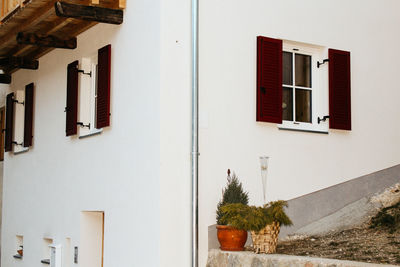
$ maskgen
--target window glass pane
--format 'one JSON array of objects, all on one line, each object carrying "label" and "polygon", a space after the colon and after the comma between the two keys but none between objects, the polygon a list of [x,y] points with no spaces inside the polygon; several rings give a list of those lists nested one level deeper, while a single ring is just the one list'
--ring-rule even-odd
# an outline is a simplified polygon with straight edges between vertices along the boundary
[{"label": "window glass pane", "polygon": [[307,122],[311,123],[311,91],[309,90],[300,89],[296,89],[295,94],[296,92],[295,100],[296,98],[296,104],[295,102],[296,108],[296,121],[301,122]]},{"label": "window glass pane", "polygon": [[311,56],[305,55],[296,54],[295,57],[295,80],[296,86],[311,87]]},{"label": "window glass pane", "polygon": [[293,60],[292,53],[288,52],[283,52],[283,84],[289,85],[293,85],[292,61]]},{"label": "window glass pane", "polygon": [[285,88],[284,86],[283,90],[282,101],[282,108],[283,114],[282,115],[283,120],[293,121],[293,89],[291,88]]}]

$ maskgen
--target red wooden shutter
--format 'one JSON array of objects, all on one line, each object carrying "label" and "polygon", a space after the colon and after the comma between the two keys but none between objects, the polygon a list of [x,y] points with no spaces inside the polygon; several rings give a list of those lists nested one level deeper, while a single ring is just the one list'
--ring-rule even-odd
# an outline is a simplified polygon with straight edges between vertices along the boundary
[{"label": "red wooden shutter", "polygon": [[282,40],[259,36],[257,39],[257,117],[257,121],[280,123],[282,123]]},{"label": "red wooden shutter", "polygon": [[5,152],[12,151],[13,127],[14,127],[14,93],[11,93],[7,95],[6,104],[6,120],[5,139]]},{"label": "red wooden shutter", "polygon": [[34,85],[35,84],[31,83],[25,86],[25,95],[24,106],[25,110],[24,119],[24,139],[23,146],[26,147],[32,146],[33,123],[33,103],[34,89]]},{"label": "red wooden shutter", "polygon": [[77,134],[77,123],[78,101],[78,67],[79,61],[74,61],[68,65],[67,78],[67,92],[66,109],[65,107],[66,115],[66,136],[69,136]]},{"label": "red wooden shutter", "polygon": [[98,63],[97,86],[97,91],[96,114],[96,128],[99,129],[110,125],[110,91],[111,69],[111,45],[108,45],[98,50]]},{"label": "red wooden shutter", "polygon": [[333,49],[329,49],[329,116],[330,128],[332,129],[351,130],[351,92],[350,69],[350,52],[337,50]]}]

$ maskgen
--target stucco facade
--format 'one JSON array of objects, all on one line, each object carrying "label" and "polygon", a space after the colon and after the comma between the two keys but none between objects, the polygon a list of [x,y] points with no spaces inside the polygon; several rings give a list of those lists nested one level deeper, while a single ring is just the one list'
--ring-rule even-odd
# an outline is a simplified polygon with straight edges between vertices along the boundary
[{"label": "stucco facade", "polygon": [[[243,183],[245,189],[249,191],[251,204],[261,204],[263,200],[259,156],[270,156],[267,186],[267,200],[290,199],[367,174],[400,164],[399,140],[400,126],[394,122],[400,113],[398,102],[400,91],[394,85],[399,69],[397,62],[400,56],[396,48],[400,43],[396,30],[400,20],[395,11],[400,5],[395,1],[380,2],[376,1],[257,1],[248,2],[236,1],[213,1],[205,0],[200,3],[200,173],[200,235],[201,267],[205,264],[207,245],[207,226],[215,224],[215,209],[226,181],[227,168],[234,170]],[[323,134],[280,130],[276,123],[256,122],[256,105],[257,35],[321,46],[325,49],[332,48],[351,51],[351,103],[352,131],[329,130],[329,134]]]},{"label": "stucco facade", "polygon": [[[160,266],[160,260],[160,69],[160,1],[133,1],[125,11],[124,23],[120,26],[100,24],[78,36],[78,47],[74,50],[55,50],[40,59],[40,67],[38,71],[20,70],[13,74],[10,91],[23,90],[28,83],[35,82],[35,104],[33,146],[26,152],[17,155],[5,153],[3,208],[2,247],[2,266],[45,266],[41,262],[45,257],[43,251],[48,243],[62,244],[64,251],[64,259],[69,261],[70,266],[80,266],[86,254],[81,251],[82,237],[81,211],[104,211],[104,266]],[[65,119],[67,64],[93,53],[107,44],[112,44],[111,85],[111,126],[104,129],[101,134],[83,139],[65,136]],[[19,240],[18,235],[23,237],[24,254],[22,260],[14,258]],[[74,246],[78,246],[78,265],[73,263]]]}]

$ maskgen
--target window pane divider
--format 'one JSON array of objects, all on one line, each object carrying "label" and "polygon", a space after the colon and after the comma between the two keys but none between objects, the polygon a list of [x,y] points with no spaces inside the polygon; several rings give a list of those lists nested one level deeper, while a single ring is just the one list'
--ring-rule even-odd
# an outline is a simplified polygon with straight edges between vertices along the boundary
[{"label": "window pane divider", "polygon": [[295,67],[296,63],[295,58],[295,54],[297,53],[292,53],[292,78],[293,88],[292,92],[293,98],[292,104],[293,108],[292,107],[293,113],[293,122],[297,121],[296,120],[296,99],[295,86],[294,86],[296,82]]},{"label": "window pane divider", "polygon": [[302,89],[307,90],[311,90],[313,89],[309,87],[297,86],[293,86],[297,89]]}]

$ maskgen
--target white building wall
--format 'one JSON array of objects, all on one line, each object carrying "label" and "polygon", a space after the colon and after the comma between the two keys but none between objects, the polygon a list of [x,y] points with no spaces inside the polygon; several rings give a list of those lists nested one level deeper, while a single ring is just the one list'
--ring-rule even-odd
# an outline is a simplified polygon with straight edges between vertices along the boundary
[{"label": "white building wall", "polygon": [[[384,1],[366,0],[347,1],[291,0],[217,1],[205,0],[200,2],[200,154],[200,266],[204,266],[207,254],[207,227],[215,223],[215,209],[226,181],[226,171],[229,167],[236,172],[250,195],[250,204],[262,204],[262,197],[259,156],[271,156],[267,187],[267,200],[294,198],[353,178],[395,165],[400,163],[400,126],[397,122],[400,112],[400,89],[397,84],[400,55],[400,37],[398,30],[400,19],[397,13],[400,3],[395,0]],[[258,35],[301,42],[351,51],[352,105],[352,132],[330,130],[329,135],[279,130],[274,123],[256,123],[256,39]]]},{"label": "white building wall", "polygon": [[190,266],[191,241],[190,237],[191,223],[191,174],[190,170],[191,149],[190,145],[191,115],[190,50],[191,42],[190,36],[191,32],[191,10],[190,1],[184,0],[161,0],[161,55],[160,116],[160,155],[161,159],[160,174],[160,266],[183,267]]},{"label": "white building wall", "polygon": [[[80,211],[105,211],[104,266],[160,266],[160,248],[159,244],[160,226],[160,166],[160,98],[159,94],[160,74],[160,6],[158,0],[128,1],[124,17],[124,23],[120,26],[100,24],[78,36],[78,48],[74,50],[55,50],[40,59],[40,66],[38,71],[21,70],[13,74],[12,90],[23,90],[25,85],[31,82],[35,83],[34,145],[28,152],[17,155],[6,153],[5,160],[3,225],[2,232],[2,266],[18,266],[41,267],[43,238],[51,238],[55,243],[66,244],[70,238],[71,247],[79,246]],[[112,43],[111,126],[104,129],[101,134],[83,139],[65,137],[65,116],[67,64],[86,55],[90,55],[108,43]],[[16,253],[16,235],[23,235],[24,255],[22,261],[12,258]]]},{"label": "white building wall", "polygon": [[[2,216],[3,198],[3,174],[4,162],[0,162],[0,230],[2,226]],[[5,106],[6,92],[7,93],[9,89],[9,85],[5,84],[0,84],[0,107],[1,107]],[[1,249],[1,231],[0,233],[0,251]],[[1,259],[1,252],[0,254],[0,261]]]},{"label": "white building wall", "polygon": [[[18,155],[6,154],[5,165],[4,224],[2,232],[2,266],[40,266],[42,238],[53,238],[56,243],[64,243],[70,237],[72,246],[79,246],[79,218],[81,210],[105,211],[105,235],[104,266],[189,266],[190,252],[190,2],[181,0],[143,1],[136,0],[128,3],[122,26],[98,25],[79,36],[77,50],[56,50],[41,58],[39,71],[19,71],[13,75],[12,90],[23,89],[27,83],[36,82],[35,98],[34,145],[29,152]],[[215,209],[226,181],[226,168],[234,169],[250,193],[251,204],[261,204],[262,196],[258,157],[264,155],[271,156],[267,191],[268,199],[290,199],[365,174],[399,164],[398,138],[400,127],[395,121],[400,112],[399,99],[400,91],[396,84],[400,54],[397,50],[400,40],[396,33],[400,20],[396,13],[400,4],[393,0],[382,3],[378,1],[343,1],[294,0],[272,1],[255,0],[251,2],[200,0],[200,196],[200,266],[204,266],[207,253],[207,226],[215,223]],[[352,132],[332,131],[328,135],[278,130],[275,124],[257,123],[255,118],[256,82],[256,35],[296,41],[351,51],[352,77]],[[97,50],[108,43],[112,43],[112,89],[111,126],[99,135],[80,140],[65,137],[65,92],[67,64]],[[24,260],[14,260],[16,235],[24,235]]]}]

